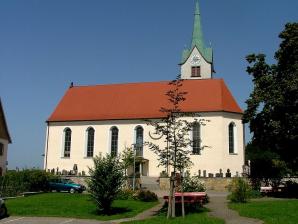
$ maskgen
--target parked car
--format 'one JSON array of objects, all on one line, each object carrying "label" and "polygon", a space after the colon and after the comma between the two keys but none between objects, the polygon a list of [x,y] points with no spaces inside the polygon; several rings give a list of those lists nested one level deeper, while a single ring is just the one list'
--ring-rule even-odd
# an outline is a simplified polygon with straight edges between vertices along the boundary
[{"label": "parked car", "polygon": [[83,185],[74,183],[74,182],[69,179],[54,179],[49,182],[49,188],[50,190],[54,190],[58,192],[63,191],[67,191],[71,193],[77,193],[75,192],[81,193],[86,189]]},{"label": "parked car", "polygon": [[6,208],[4,200],[0,198],[0,219],[5,218],[3,217],[7,217],[7,208]]}]

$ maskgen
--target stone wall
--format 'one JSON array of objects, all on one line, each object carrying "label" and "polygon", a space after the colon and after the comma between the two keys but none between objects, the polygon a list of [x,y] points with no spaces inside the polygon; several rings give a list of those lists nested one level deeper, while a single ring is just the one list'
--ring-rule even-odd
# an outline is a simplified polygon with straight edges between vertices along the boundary
[{"label": "stone wall", "polygon": [[[206,190],[222,191],[226,191],[228,190],[228,186],[231,182],[234,179],[232,178],[200,178],[201,182],[202,181],[206,188]],[[169,178],[160,178],[160,182],[159,180],[161,190],[169,190],[170,185]]]}]

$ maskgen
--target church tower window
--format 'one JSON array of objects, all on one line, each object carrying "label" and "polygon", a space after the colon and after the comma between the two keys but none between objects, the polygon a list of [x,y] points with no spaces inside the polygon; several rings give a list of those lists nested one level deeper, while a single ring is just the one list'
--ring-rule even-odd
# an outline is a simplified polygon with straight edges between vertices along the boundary
[{"label": "church tower window", "polygon": [[118,150],[118,133],[119,131],[117,127],[112,127],[111,130],[111,155],[116,156],[117,156]]},{"label": "church tower window", "polygon": [[64,131],[64,157],[70,157],[71,143],[71,136],[72,132],[70,128],[66,128]]},{"label": "church tower window", "polygon": [[201,67],[199,66],[192,66],[191,71],[191,77],[201,77]]}]

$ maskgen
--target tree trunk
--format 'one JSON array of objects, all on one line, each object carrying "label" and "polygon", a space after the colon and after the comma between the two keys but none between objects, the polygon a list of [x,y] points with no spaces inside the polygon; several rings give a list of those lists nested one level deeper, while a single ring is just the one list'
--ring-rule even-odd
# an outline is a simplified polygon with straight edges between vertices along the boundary
[{"label": "tree trunk", "polygon": [[172,182],[172,190],[173,188],[172,193],[173,191],[172,196],[172,218],[175,218],[175,191],[176,193],[175,186],[175,173],[174,171]]},{"label": "tree trunk", "polygon": [[183,183],[183,173],[180,173],[181,177],[181,204],[182,208],[181,206],[182,212],[182,217],[184,218],[185,217],[185,213],[184,198]]}]

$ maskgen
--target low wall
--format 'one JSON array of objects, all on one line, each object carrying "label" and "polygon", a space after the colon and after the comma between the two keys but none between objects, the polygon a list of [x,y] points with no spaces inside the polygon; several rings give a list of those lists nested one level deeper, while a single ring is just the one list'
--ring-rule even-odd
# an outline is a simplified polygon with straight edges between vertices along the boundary
[{"label": "low wall", "polygon": [[[207,190],[222,191],[226,191],[228,190],[228,186],[231,182],[234,179],[232,178],[200,178],[201,182],[205,185],[206,189]],[[160,186],[161,190],[169,190],[170,186],[170,183],[169,178],[160,178]]]}]

